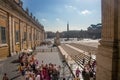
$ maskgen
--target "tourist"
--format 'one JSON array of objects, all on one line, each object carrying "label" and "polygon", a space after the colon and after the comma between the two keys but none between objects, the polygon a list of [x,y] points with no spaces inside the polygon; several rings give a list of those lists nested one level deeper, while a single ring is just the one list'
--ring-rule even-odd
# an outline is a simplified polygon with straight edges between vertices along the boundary
[{"label": "tourist", "polygon": [[34,80],[34,78],[32,74],[29,75],[29,80]]},{"label": "tourist", "polygon": [[35,79],[36,80],[41,80],[40,75],[38,73]]},{"label": "tourist", "polygon": [[66,80],[64,77],[63,80]]},{"label": "tourist", "polygon": [[79,78],[80,72],[79,68],[78,67],[76,70],[76,76],[78,76]]},{"label": "tourist", "polygon": [[25,80],[29,80],[30,71],[28,69],[25,73]]},{"label": "tourist", "polygon": [[85,73],[86,75],[85,67],[82,72],[82,76],[83,80],[85,80]]},{"label": "tourist", "polygon": [[9,78],[8,78],[6,73],[5,72],[2,80],[9,80]]},{"label": "tourist", "polygon": [[93,71],[96,66],[96,60],[94,60],[92,64],[93,69]]},{"label": "tourist", "polygon": [[76,80],[80,80],[79,75],[75,75],[77,76],[73,79]]},{"label": "tourist", "polygon": [[90,80],[95,80],[93,79],[94,75],[92,69],[89,71],[90,76]]},{"label": "tourist", "polygon": [[83,58],[82,63],[83,66],[85,63],[85,58]]},{"label": "tourist", "polygon": [[53,75],[52,80],[58,80],[58,76],[59,74],[57,70],[55,69],[53,69],[52,77]]},{"label": "tourist", "polygon": [[21,74],[22,68],[21,64],[20,63],[18,66],[18,70]]}]

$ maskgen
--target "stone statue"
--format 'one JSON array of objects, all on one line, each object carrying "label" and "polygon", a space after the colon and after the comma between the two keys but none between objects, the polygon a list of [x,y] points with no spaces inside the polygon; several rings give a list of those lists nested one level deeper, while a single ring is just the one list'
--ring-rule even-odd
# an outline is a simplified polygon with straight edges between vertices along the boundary
[{"label": "stone statue", "polygon": [[60,36],[58,30],[56,33],[56,36],[54,40],[54,43],[56,46],[60,45]]}]

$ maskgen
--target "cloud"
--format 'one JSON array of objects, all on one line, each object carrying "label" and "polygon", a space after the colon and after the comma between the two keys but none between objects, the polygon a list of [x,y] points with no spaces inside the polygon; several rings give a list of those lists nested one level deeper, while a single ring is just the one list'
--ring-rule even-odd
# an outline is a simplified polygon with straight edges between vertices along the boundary
[{"label": "cloud", "polygon": [[83,15],[91,14],[92,12],[88,10],[84,10],[79,13]]},{"label": "cloud", "polygon": [[65,5],[65,7],[66,9],[77,13],[78,14],[80,14],[80,11],[77,7],[69,5]]},{"label": "cloud", "polygon": [[57,19],[55,20],[59,22],[61,20],[59,18],[55,18]]},{"label": "cloud", "polygon": [[44,21],[42,22],[44,22],[48,21],[44,18],[40,20]]},{"label": "cloud", "polygon": [[65,5],[65,8],[68,9],[77,10],[77,8],[73,6],[69,5]]},{"label": "cloud", "polygon": [[65,5],[65,8],[68,10],[73,11],[79,14],[80,15],[87,15],[92,13],[92,12],[86,9],[82,11],[80,11],[77,7],[69,5]]}]

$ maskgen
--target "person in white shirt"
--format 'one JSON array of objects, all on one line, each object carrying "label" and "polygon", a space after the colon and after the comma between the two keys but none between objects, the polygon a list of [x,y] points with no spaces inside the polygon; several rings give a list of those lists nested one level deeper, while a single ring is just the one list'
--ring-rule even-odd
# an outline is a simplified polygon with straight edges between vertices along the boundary
[{"label": "person in white shirt", "polygon": [[35,79],[36,80],[40,80],[40,75],[38,74]]}]

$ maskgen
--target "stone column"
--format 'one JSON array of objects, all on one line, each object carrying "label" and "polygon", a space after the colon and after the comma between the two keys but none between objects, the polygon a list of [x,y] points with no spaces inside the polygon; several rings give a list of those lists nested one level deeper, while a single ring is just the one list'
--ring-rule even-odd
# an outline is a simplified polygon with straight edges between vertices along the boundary
[{"label": "stone column", "polygon": [[33,27],[31,25],[31,49],[33,46]]},{"label": "stone column", "polygon": [[40,30],[39,33],[39,46],[41,42],[40,38],[41,34],[40,36]]},{"label": "stone column", "polygon": [[30,40],[31,44],[30,47],[31,45],[31,50],[32,48],[32,26],[30,26],[30,31],[31,35],[28,36],[31,36]]},{"label": "stone column", "polygon": [[118,68],[119,60],[118,55],[119,57],[119,52],[118,37],[118,26],[119,28],[118,23],[119,23],[118,20],[118,1],[120,1],[120,0],[102,0],[102,29],[103,27],[102,32],[102,38],[100,42],[100,44],[98,48],[97,59],[97,72],[96,79],[99,80],[119,80],[120,78],[117,77],[119,77],[118,74],[120,74],[120,71],[118,71],[120,68]]},{"label": "stone column", "polygon": [[28,50],[29,45],[28,38],[28,34],[29,32],[28,27],[29,27],[27,23],[26,26],[26,31],[27,29],[26,34],[26,45]]},{"label": "stone column", "polygon": [[42,43],[44,41],[44,37],[45,33],[43,29],[41,34],[42,38],[41,36],[42,39]]},{"label": "stone column", "polygon": [[12,17],[12,55],[15,55],[15,32],[14,27],[15,29],[14,22],[14,17]]},{"label": "stone column", "polygon": [[23,40],[22,35],[23,31],[22,33],[23,29],[22,31],[23,25],[21,21],[20,22],[20,48],[22,52],[23,46],[23,41],[22,38]]},{"label": "stone column", "polygon": [[34,28],[34,35],[35,33],[34,37],[35,35],[34,43],[34,47],[36,47],[36,28]]},{"label": "stone column", "polygon": [[40,29],[40,45],[42,41],[42,31]]},{"label": "stone column", "polygon": [[12,50],[12,30],[11,32],[12,28],[12,24],[10,23],[12,23],[12,19],[10,13],[9,15],[9,22],[8,20],[9,24],[9,34],[8,32],[9,39],[9,43],[10,51],[9,56],[11,56]]},{"label": "stone column", "polygon": [[119,54],[118,57],[119,55],[118,60],[119,58],[118,63],[119,61],[118,66],[118,79],[120,79],[120,0],[118,0],[118,37],[119,43],[118,41],[119,46],[118,44],[119,48]]}]

